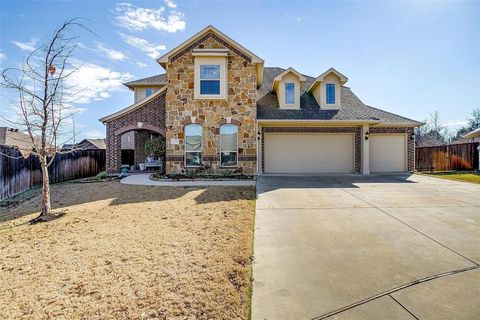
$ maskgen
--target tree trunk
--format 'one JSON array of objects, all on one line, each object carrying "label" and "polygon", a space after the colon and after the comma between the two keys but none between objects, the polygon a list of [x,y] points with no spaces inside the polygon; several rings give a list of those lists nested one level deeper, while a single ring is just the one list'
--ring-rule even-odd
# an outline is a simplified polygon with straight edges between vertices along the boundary
[{"label": "tree trunk", "polygon": [[51,210],[50,195],[50,188],[49,177],[48,168],[46,163],[46,159],[41,161],[42,177],[42,209],[41,213],[39,217],[41,217],[49,214]]}]

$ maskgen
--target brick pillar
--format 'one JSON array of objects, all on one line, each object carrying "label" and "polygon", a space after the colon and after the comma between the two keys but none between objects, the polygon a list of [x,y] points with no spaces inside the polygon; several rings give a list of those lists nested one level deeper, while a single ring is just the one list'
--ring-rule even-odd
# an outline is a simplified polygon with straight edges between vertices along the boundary
[{"label": "brick pillar", "polygon": [[109,173],[119,172],[121,159],[121,137],[114,134],[114,129],[110,123],[106,123],[106,132],[107,130],[106,139],[106,171]]},{"label": "brick pillar", "polygon": [[136,131],[135,134],[134,143],[135,147],[134,156],[135,165],[137,165],[140,163],[144,163],[147,155],[146,155],[144,147],[145,146],[145,142],[150,138],[150,132],[145,130],[140,130],[142,131]]}]

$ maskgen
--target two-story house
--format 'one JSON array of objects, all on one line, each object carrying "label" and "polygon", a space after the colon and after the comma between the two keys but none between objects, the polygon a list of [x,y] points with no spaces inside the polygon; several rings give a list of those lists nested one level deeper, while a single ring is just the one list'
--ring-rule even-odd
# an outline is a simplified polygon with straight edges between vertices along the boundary
[{"label": "two-story house", "polygon": [[304,75],[291,68],[286,69],[264,66],[264,60],[212,26],[204,29],[157,60],[166,73],[124,84],[134,91],[135,104],[100,119],[107,127],[107,171],[112,172],[118,171],[121,164],[122,135],[133,136],[136,165],[145,160],[144,143],[153,136],[160,136],[166,141],[165,173],[176,173],[186,168],[193,169],[207,167],[218,174],[225,170],[235,170],[246,174],[319,173],[357,173],[414,171],[414,129],[422,123],[365,105],[346,85],[348,78],[333,68],[315,77]]}]

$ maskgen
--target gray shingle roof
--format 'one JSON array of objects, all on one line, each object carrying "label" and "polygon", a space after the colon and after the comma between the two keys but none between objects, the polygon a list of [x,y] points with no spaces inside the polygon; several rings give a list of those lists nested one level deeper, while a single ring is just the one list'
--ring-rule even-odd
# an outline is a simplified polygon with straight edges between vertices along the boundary
[{"label": "gray shingle roof", "polygon": [[155,75],[153,76],[124,83],[124,85],[131,88],[132,87],[140,85],[165,85],[167,82],[166,74],[158,74],[160,75]]},{"label": "gray shingle roof", "polygon": [[257,101],[257,119],[269,119],[316,120],[378,120],[385,123],[410,123],[415,124],[419,122],[395,114],[365,105],[348,87],[342,86],[341,97],[342,104],[340,110],[321,110],[313,95],[306,92],[316,78],[304,75],[307,79],[301,90],[300,105],[300,110],[280,110],[276,94],[271,92],[272,83],[274,78],[286,69],[271,67],[264,67],[264,77],[262,85],[258,90]]}]

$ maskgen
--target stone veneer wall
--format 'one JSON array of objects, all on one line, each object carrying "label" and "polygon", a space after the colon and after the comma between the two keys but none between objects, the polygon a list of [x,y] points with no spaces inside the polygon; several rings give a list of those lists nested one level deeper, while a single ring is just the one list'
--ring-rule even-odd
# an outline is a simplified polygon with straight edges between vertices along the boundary
[{"label": "stone veneer wall", "polygon": [[[175,173],[184,168],[184,125],[194,122],[203,125],[203,160],[216,173],[220,172],[219,149],[220,140],[219,129],[222,123],[233,123],[238,125],[238,170],[246,174],[256,174],[256,70],[250,59],[213,33],[209,33],[173,57],[166,67],[167,78],[166,115],[166,156],[167,160],[166,173]],[[194,60],[191,50],[195,48],[229,48],[229,53],[227,59],[227,100],[194,100]],[[171,144],[171,139],[178,139],[180,144]]]},{"label": "stone veneer wall", "polygon": [[[154,132],[165,136],[165,102],[166,94],[164,92],[137,109],[127,113],[121,116],[106,122],[106,162],[107,172],[111,173],[119,171],[121,163],[121,134],[131,131],[138,130],[137,123],[142,121],[144,129],[140,132]],[[135,155],[135,161],[141,161],[137,158],[142,154]],[[142,134],[136,134],[135,139],[142,136]]]},{"label": "stone veneer wall", "polygon": [[407,168],[408,166],[408,171],[413,172],[415,169],[415,150],[414,139],[412,138],[414,134],[414,129],[410,127],[389,128],[385,127],[370,127],[368,131],[372,134],[377,133],[386,133],[384,134],[393,133],[403,133],[407,134],[407,157],[408,161]]},{"label": "stone veneer wall", "polygon": [[354,157],[355,155],[354,164],[354,169],[355,173],[360,173],[361,167],[361,127],[262,127],[262,134],[262,172],[265,172],[264,140],[264,132],[299,133],[354,133]]}]

